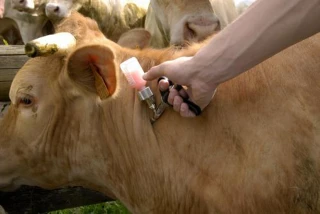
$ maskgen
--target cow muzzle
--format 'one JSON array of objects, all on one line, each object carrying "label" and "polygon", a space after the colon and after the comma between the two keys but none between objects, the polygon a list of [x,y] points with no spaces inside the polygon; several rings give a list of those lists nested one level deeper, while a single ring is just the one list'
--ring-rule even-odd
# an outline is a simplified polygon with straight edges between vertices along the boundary
[{"label": "cow muzzle", "polygon": [[215,31],[219,29],[219,23],[218,19],[213,16],[205,17],[207,16],[200,16],[198,17],[190,17],[187,21],[185,25],[184,35],[185,39],[192,39],[193,37],[197,38],[197,41],[200,41],[204,39]]},{"label": "cow muzzle", "polygon": [[180,45],[184,43],[186,41],[195,42],[199,42],[203,40],[214,33],[216,31],[220,30],[220,26],[218,18],[214,15],[211,14],[209,15],[190,16],[185,18],[179,23],[175,26],[173,28],[171,32],[171,36],[170,43],[176,45]]},{"label": "cow muzzle", "polygon": [[58,20],[69,16],[70,14],[68,10],[65,5],[62,5],[58,3],[47,3],[46,7],[45,8],[45,13],[47,17],[51,20]]}]

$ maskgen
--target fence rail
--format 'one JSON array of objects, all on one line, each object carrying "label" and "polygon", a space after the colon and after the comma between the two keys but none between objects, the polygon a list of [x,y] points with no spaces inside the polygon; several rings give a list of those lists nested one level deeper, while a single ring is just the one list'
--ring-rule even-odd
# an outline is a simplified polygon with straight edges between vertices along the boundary
[{"label": "fence rail", "polygon": [[10,45],[8,46],[4,45],[0,45],[0,101],[8,101],[9,99],[9,90],[13,79],[16,73],[24,64],[28,59],[24,52],[24,45]]}]

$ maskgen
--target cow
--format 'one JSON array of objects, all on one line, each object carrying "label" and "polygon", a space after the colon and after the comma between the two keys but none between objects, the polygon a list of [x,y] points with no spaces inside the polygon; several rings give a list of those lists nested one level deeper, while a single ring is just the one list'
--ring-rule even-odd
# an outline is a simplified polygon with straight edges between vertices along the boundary
[{"label": "cow", "polygon": [[[12,20],[15,22],[17,26],[23,41],[25,43],[41,36],[46,35],[53,33],[53,27],[52,25],[45,16],[44,13],[40,13],[35,14],[24,12],[20,12],[12,8],[11,1],[12,0],[0,0],[0,8],[3,7],[4,9],[2,16],[3,18],[7,18]],[[0,16],[1,18],[1,13]]]},{"label": "cow", "polygon": [[[320,34],[315,35],[281,52],[239,76],[220,85],[214,98],[200,116],[193,118],[183,118],[169,107],[155,123],[150,122],[153,112],[138,98],[136,89],[131,88],[118,65],[131,57],[136,57],[145,72],[152,66],[177,57],[194,55],[207,41],[178,50],[173,47],[162,49],[128,49],[120,46],[103,36],[94,22],[73,26],[79,22],[71,22],[77,39],[76,46],[49,56],[31,58],[15,76],[10,91],[11,104],[0,125],[0,188],[4,191],[14,190],[21,185],[31,185],[49,189],[77,185],[99,191],[111,197],[121,200],[132,213],[319,213],[320,170],[320,89],[319,85],[320,77]],[[153,91],[158,106],[160,98],[156,80],[146,84]],[[71,29],[65,21],[60,30]]]},{"label": "cow", "polygon": [[125,33],[131,29],[144,27],[144,23],[146,14],[146,4],[143,0],[143,4],[139,4],[140,0],[138,1],[109,0],[97,0],[93,1],[89,0],[77,0],[73,1],[65,0],[47,0],[46,9],[46,14],[48,18],[54,22],[58,21],[69,16],[73,11],[77,11],[84,15],[93,19],[97,21],[102,32],[111,40],[116,41],[120,38],[121,34]]},{"label": "cow", "polygon": [[35,2],[34,0],[11,0],[11,2],[12,8],[20,11],[26,11],[31,12],[29,11],[34,11],[36,7]]},{"label": "cow", "polygon": [[[99,26],[106,36],[114,41],[118,41],[122,34],[135,28],[143,27],[145,18],[146,10],[149,1],[146,0],[142,1],[132,1],[128,0],[124,1],[120,0],[97,0],[93,1],[89,0],[77,0],[73,1],[67,0],[11,0],[12,7],[17,10],[19,10],[36,17],[40,16],[43,18],[43,22],[48,22],[48,20],[55,25],[58,25],[61,20],[69,16],[74,11],[78,11],[86,16],[94,19],[98,22]],[[49,33],[53,33],[52,29]],[[142,46],[138,48],[143,48]]]},{"label": "cow", "polygon": [[152,36],[151,41],[151,47],[162,48],[171,45],[183,46],[187,40],[187,42],[197,42],[203,40],[214,32],[222,29],[234,20],[238,15],[235,5],[233,0],[200,0],[196,1],[192,0],[151,0],[147,13],[145,25],[146,30],[150,32]]}]

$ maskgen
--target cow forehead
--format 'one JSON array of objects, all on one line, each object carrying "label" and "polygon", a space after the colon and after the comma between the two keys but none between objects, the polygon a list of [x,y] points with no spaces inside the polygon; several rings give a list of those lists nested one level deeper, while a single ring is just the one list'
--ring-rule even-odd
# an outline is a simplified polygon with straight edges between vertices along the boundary
[{"label": "cow forehead", "polygon": [[13,99],[16,95],[16,93],[22,89],[31,90],[38,88],[38,90],[42,90],[39,87],[49,82],[56,81],[58,76],[61,72],[63,68],[64,62],[64,57],[50,56],[52,57],[40,57],[28,60],[26,64],[19,70],[12,83],[10,91],[10,98]]},{"label": "cow forehead", "polygon": [[24,73],[31,73],[32,75],[45,76],[49,78],[53,76],[56,76],[61,70],[64,64],[65,60],[65,56],[53,55],[54,56],[40,57],[34,58],[27,61],[27,62],[22,68],[19,72]]}]

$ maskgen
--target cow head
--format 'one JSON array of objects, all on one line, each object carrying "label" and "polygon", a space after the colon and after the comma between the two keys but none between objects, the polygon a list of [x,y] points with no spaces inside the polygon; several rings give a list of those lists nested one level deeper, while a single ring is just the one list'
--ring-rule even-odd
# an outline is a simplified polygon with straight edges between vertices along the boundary
[{"label": "cow head", "polygon": [[[46,188],[52,188],[75,184],[82,181],[78,177],[82,172],[73,170],[75,165],[85,167],[82,161],[86,160],[88,165],[92,158],[88,154],[94,154],[93,148],[98,139],[90,138],[87,131],[98,124],[89,124],[89,118],[94,118],[98,120],[101,115],[101,100],[95,87],[95,81],[94,72],[103,78],[106,90],[111,98],[116,93],[117,85],[117,70],[114,63],[114,55],[110,46],[95,44],[81,47],[70,53],[58,54],[51,56],[31,59],[23,66],[14,79],[10,92],[11,105],[1,124],[0,133],[0,187],[5,190],[13,189],[23,184],[40,186]],[[75,152],[80,148],[86,153]],[[89,143],[81,145],[84,140]],[[79,134],[74,135],[75,131]]]},{"label": "cow head", "polygon": [[235,19],[237,14],[233,0],[202,0],[198,1],[186,0],[164,0],[166,1],[158,0],[151,0],[146,19],[146,29],[151,32],[152,36],[151,46],[156,47],[163,47],[170,44],[181,45],[186,41],[198,42],[203,40],[214,32],[219,30]]},{"label": "cow head", "polygon": [[78,10],[81,6],[81,4],[76,0],[48,0],[45,8],[45,12],[47,16],[50,20],[59,20],[64,18],[70,16],[71,12]]},{"label": "cow head", "polygon": [[13,8],[18,10],[21,11],[26,11],[33,10],[35,8],[35,4],[34,0],[11,0],[11,3]]}]

